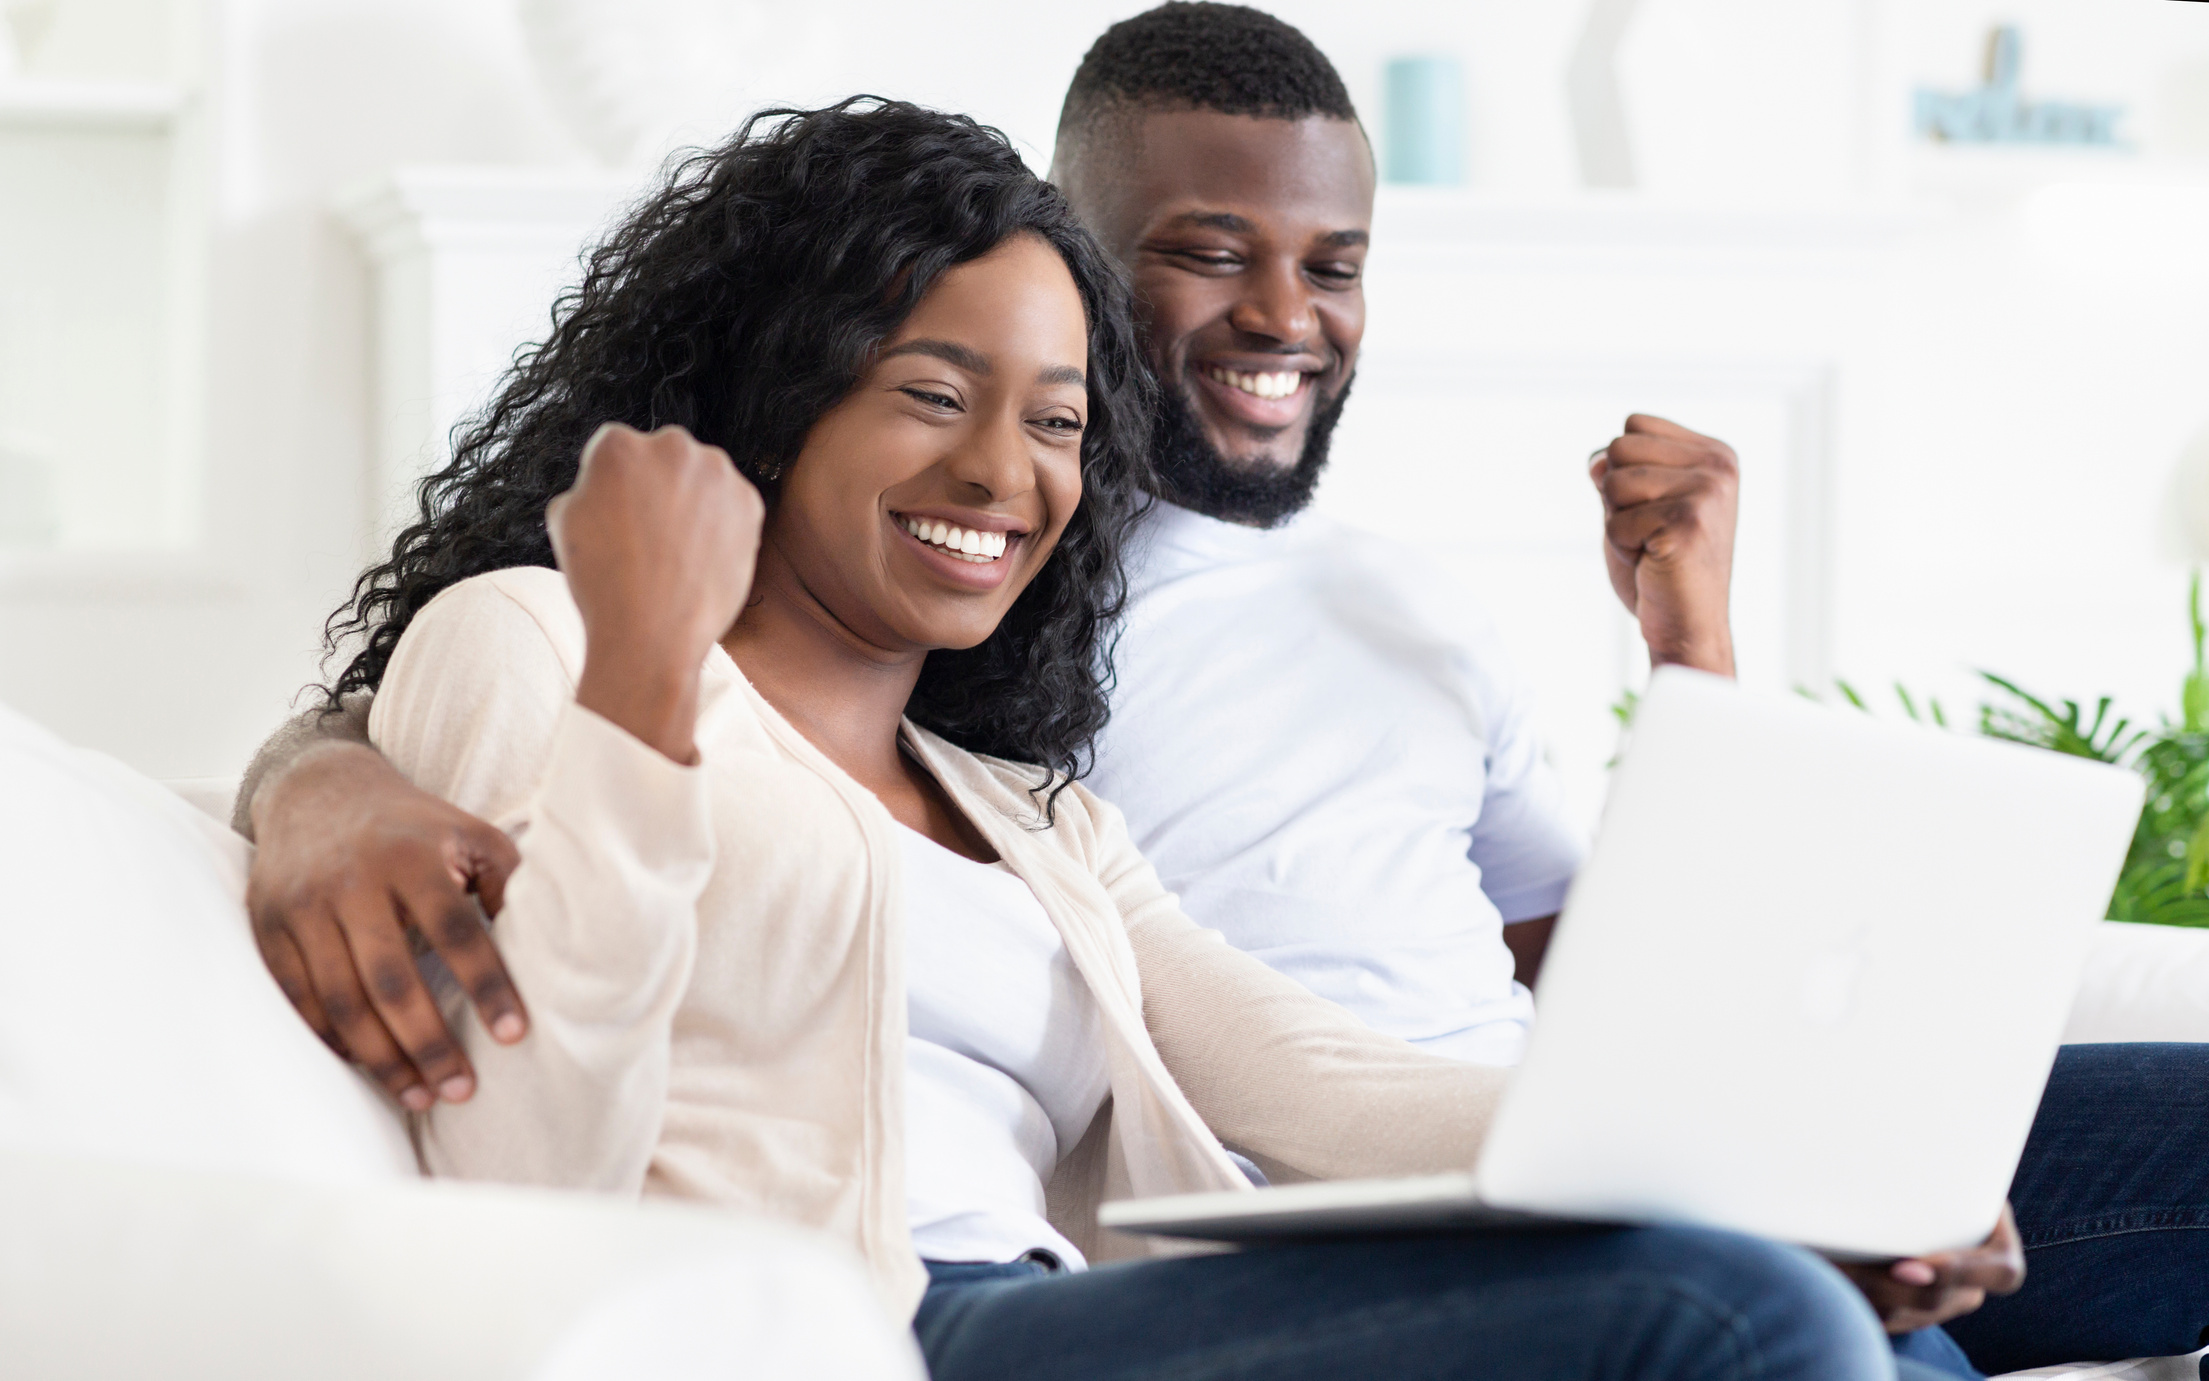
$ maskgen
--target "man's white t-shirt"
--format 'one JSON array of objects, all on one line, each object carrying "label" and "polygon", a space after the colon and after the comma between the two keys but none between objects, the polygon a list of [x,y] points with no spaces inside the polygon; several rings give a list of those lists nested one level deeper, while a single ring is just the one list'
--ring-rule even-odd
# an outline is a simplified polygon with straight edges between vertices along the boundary
[{"label": "man's white t-shirt", "polygon": [[1556,913],[1586,847],[1528,723],[1526,705],[1489,620],[1412,552],[1309,514],[1271,530],[1249,529],[1162,504],[1138,533],[1131,556],[1131,603],[1115,657],[1118,679],[1090,786],[1124,811],[1135,840],[1193,919],[1377,1028],[1454,1058],[1502,1065],[1519,1059],[1534,1010],[1501,937],[1504,924]]}]

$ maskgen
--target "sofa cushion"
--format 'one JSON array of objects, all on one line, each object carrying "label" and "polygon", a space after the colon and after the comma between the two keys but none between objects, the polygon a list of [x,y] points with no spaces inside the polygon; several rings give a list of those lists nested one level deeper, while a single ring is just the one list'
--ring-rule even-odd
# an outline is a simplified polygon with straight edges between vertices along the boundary
[{"label": "sofa cushion", "polygon": [[242,899],[251,846],[162,787],[103,756],[75,748],[0,705],[0,1143],[66,1148],[109,1156],[345,1181],[409,1179],[417,1173],[402,1124],[380,1095],[321,1044],[293,1011],[265,970],[248,930]]},{"label": "sofa cushion", "polygon": [[2202,1352],[2180,1357],[2141,1359],[2113,1362],[2082,1363],[2064,1366],[2054,1366],[2007,1374],[1991,1381],[2055,1381],[2056,1377],[2068,1381],[2197,1381],[2201,1374]]}]

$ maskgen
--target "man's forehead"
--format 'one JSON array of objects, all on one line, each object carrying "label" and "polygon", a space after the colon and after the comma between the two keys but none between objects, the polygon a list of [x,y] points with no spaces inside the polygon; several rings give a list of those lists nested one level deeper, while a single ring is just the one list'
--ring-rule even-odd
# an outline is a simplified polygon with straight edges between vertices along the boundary
[{"label": "man's forehead", "polygon": [[1127,144],[1115,170],[1123,181],[1124,211],[1149,230],[1163,229],[1170,223],[1201,224],[1237,233],[1281,232],[1336,237],[1349,244],[1370,225],[1374,178],[1372,159],[1362,131],[1354,122],[1318,116],[1297,120],[1232,115],[1197,110],[1147,112],[1126,131]]}]

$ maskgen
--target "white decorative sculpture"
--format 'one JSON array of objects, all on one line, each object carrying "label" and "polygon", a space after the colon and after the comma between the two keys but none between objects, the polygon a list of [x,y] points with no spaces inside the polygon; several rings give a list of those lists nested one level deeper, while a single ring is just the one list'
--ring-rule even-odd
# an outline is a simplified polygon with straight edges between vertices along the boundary
[{"label": "white decorative sculpture", "polygon": [[788,85],[822,46],[827,33],[811,7],[760,0],[521,0],[520,15],[530,53],[549,95],[576,135],[607,165],[619,167],[655,162],[677,144],[716,141],[759,105],[803,94]]},{"label": "white decorative sculpture", "polygon": [[27,64],[51,25],[59,8],[59,0],[5,0],[0,6],[0,76],[8,76],[19,67]]}]

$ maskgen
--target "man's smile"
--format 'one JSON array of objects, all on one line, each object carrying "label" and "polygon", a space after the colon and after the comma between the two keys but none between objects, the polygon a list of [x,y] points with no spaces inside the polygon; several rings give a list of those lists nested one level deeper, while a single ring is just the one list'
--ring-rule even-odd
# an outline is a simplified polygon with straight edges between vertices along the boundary
[{"label": "man's smile", "polygon": [[1243,373],[1216,366],[1204,371],[1214,380],[1261,398],[1276,399],[1289,397],[1301,388],[1307,376],[1300,371]]},{"label": "man's smile", "polygon": [[1218,421],[1274,434],[1308,417],[1317,390],[1315,382],[1320,376],[1320,370],[1291,368],[1238,368],[1226,362],[1209,362],[1190,369],[1200,401],[1198,406]]}]

